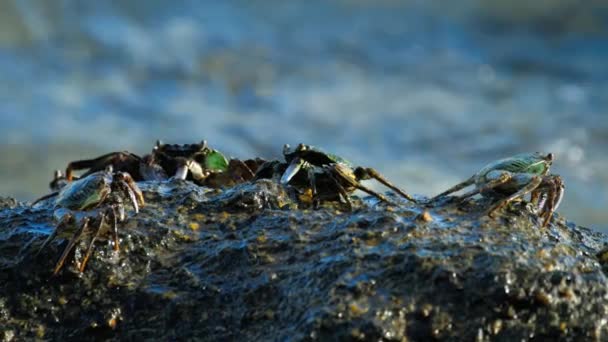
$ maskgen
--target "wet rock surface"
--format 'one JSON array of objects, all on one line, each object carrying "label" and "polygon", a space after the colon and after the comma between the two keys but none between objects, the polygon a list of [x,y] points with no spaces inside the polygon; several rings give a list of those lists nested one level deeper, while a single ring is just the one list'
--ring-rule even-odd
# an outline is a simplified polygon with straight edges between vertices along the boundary
[{"label": "wet rock surface", "polygon": [[[484,216],[485,200],[456,203],[447,201],[433,208],[418,207],[391,197],[402,206],[390,208],[371,199],[354,200],[355,210],[349,213],[338,205],[328,205],[316,210],[298,208],[289,190],[265,180],[224,191],[202,189],[188,182],[142,183],[147,204],[136,217],[133,212],[120,228],[121,250],[115,253],[109,240],[100,239],[84,273],[79,274],[73,260],[54,278],[50,273],[67,241],[59,238],[37,255],[39,247],[56,223],[51,206],[45,204],[35,207],[0,197],[0,340],[48,339],[75,340],[127,340],[142,339],[177,340],[199,338],[210,340],[300,340],[353,339],[378,340],[517,340],[530,338],[607,339],[608,282],[596,255],[608,240],[605,235],[573,224],[558,216],[547,229],[539,229],[537,217],[524,203],[515,203],[496,218]],[[80,258],[87,245],[83,242],[76,247],[76,259]]]}]

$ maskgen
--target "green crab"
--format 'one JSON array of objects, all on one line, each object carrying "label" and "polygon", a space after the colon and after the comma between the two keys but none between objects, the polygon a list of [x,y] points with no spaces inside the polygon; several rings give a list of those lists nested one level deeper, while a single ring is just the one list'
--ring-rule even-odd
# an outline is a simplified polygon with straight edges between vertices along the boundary
[{"label": "green crab", "polygon": [[[61,269],[71,251],[84,235],[89,235],[88,247],[82,260],[79,264],[79,271],[83,272],[93,249],[94,243],[99,236],[107,231],[108,227],[107,220],[113,236],[115,250],[119,250],[119,246],[117,224],[125,220],[125,210],[122,198],[126,198],[133,207],[135,213],[139,213],[139,208],[144,205],[144,199],[141,191],[127,172],[113,171],[112,166],[107,166],[105,170],[92,173],[87,176],[66,184],[61,190],[42,197],[32,203],[32,206],[43,200],[54,198],[55,216],[59,221],[54,230],[44,242],[40,248],[41,251],[53,240],[58,236],[71,236],[69,241],[62,253],[54,268],[53,275],[57,274]],[[97,209],[96,217],[84,212]]]},{"label": "green crab", "polygon": [[551,153],[544,155],[539,153],[525,153],[498,160],[487,165],[469,179],[456,185],[431,199],[432,202],[451,193],[459,191],[471,185],[476,185],[474,189],[458,197],[462,200],[480,193],[483,197],[489,197],[499,199],[487,210],[490,217],[499,209],[514,200],[530,194],[530,200],[538,209],[544,228],[550,221],[554,212],[560,205],[564,192],[564,184],[560,176],[549,174],[549,170],[555,156]]},{"label": "green crab", "polygon": [[358,189],[363,191],[386,203],[393,204],[385,196],[372,190],[361,184],[363,180],[375,179],[411,202],[418,203],[415,199],[388,181],[378,172],[372,168],[362,167],[355,167],[344,159],[331,153],[327,153],[315,147],[299,143],[293,151],[288,144],[284,146],[283,153],[286,163],[274,162],[268,163],[259,169],[256,178],[272,178],[278,171],[281,175],[280,180],[281,184],[290,184],[299,189],[311,189],[313,203],[317,204],[322,199],[332,199],[336,198],[343,201],[352,209],[349,194]]}]

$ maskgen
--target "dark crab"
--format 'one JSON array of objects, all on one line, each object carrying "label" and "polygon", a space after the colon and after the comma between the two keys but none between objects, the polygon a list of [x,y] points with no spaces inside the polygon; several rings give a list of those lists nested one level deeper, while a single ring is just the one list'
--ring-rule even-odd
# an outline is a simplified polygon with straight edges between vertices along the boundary
[{"label": "dark crab", "polygon": [[[152,180],[162,180],[168,178],[164,167],[158,161],[153,154],[145,155],[143,158],[133,153],[125,151],[119,152],[111,152],[95,158],[73,161],[68,164],[64,174],[59,170],[55,171],[53,179],[50,184],[51,191],[58,191],[67,184],[79,178],[85,178],[94,173],[105,170],[108,166],[112,166],[114,170],[128,173],[135,181]],[[78,177],[74,175],[74,171],[87,170]]]},{"label": "dark crab", "polygon": [[[52,188],[56,183],[60,184],[64,180],[70,183],[74,178],[73,172],[77,170],[88,170],[81,175],[81,177],[86,177],[91,174],[103,170],[110,165],[117,171],[121,171],[129,173],[135,181],[150,180],[158,180],[167,179],[169,175],[174,175],[178,178],[185,178],[189,170],[189,165],[188,160],[191,160],[198,164],[205,162],[205,158],[211,151],[204,140],[199,143],[191,144],[163,144],[159,139],[156,143],[151,153],[142,157],[127,151],[108,153],[92,159],[79,160],[68,163],[64,176],[61,172],[56,172],[54,181],[50,184]],[[198,171],[193,168],[194,172]]]},{"label": "dark crab", "polygon": [[[125,221],[124,197],[133,206],[135,213],[139,213],[139,207],[145,205],[142,193],[132,178],[127,172],[113,171],[110,165],[105,170],[95,172],[65,185],[60,191],[49,194],[35,201],[32,206],[43,200],[54,199],[55,214],[59,221],[54,230],[44,242],[39,250],[43,250],[56,236],[66,236],[71,237],[55,266],[53,273],[55,275],[60,271],[72,249],[85,235],[90,237],[85,255],[79,265],[79,271],[84,271],[87,262],[92,252],[95,240],[110,228],[114,239],[114,249],[119,251],[118,223]],[[97,209],[96,217],[86,214],[79,222],[79,213]]]},{"label": "dark crab", "polygon": [[256,178],[271,178],[280,172],[280,182],[284,184],[290,184],[301,190],[311,189],[313,202],[317,204],[321,199],[337,199],[344,202],[351,208],[349,194],[358,189],[363,191],[386,203],[393,204],[385,196],[372,190],[361,184],[363,180],[375,179],[408,200],[415,203],[415,199],[391,183],[375,169],[366,167],[355,167],[343,158],[323,151],[317,148],[300,143],[293,151],[289,145],[285,145],[283,151],[286,163],[274,162],[267,163],[259,169]]},{"label": "dark crab", "polygon": [[159,141],[156,145],[152,154],[157,161],[166,170],[168,174],[173,174],[176,179],[189,179],[202,186],[207,186],[216,188],[230,186],[253,179],[258,166],[262,164],[264,160],[258,159],[253,159],[242,161],[238,159],[232,159],[228,160],[222,153],[214,149],[208,148],[204,140],[201,144],[189,145],[171,145],[163,144]]},{"label": "dark crab", "polygon": [[53,191],[57,191],[76,178],[72,174],[77,170],[87,170],[80,177],[86,177],[93,173],[103,170],[108,166],[112,166],[115,170],[130,173],[135,181],[164,180],[171,176],[176,179],[189,180],[193,181],[199,185],[215,187],[227,186],[252,179],[257,166],[262,163],[257,159],[244,161],[233,159],[228,161],[222,153],[214,149],[209,148],[206,141],[193,144],[165,144],[158,140],[151,153],[142,157],[127,151],[109,153],[93,159],[81,160],[70,162],[66,169],[65,175],[57,170],[50,186]]},{"label": "dark crab", "polygon": [[549,170],[555,156],[551,153],[545,155],[538,153],[524,153],[490,163],[470,178],[465,181],[454,186],[430,200],[432,202],[451,193],[459,191],[471,185],[476,185],[474,189],[458,197],[462,200],[480,193],[482,196],[498,199],[488,210],[488,215],[492,216],[497,210],[514,200],[530,194],[530,201],[536,206],[542,219],[542,227],[546,226],[550,221],[555,210],[559,207],[564,193],[564,184],[560,176],[549,174]]}]

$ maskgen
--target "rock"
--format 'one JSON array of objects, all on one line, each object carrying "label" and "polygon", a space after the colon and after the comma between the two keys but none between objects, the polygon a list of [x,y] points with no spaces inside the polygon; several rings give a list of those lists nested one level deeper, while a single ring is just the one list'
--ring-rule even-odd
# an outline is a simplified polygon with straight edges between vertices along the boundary
[{"label": "rock", "polygon": [[[138,216],[131,215],[120,228],[121,250],[115,253],[107,240],[99,240],[84,273],[80,274],[71,260],[55,278],[51,276],[53,267],[67,241],[58,239],[37,255],[39,247],[55,224],[52,209],[45,204],[32,208],[12,200],[0,199],[0,337],[4,340],[46,339],[50,340],[133,339],[183,340],[201,338],[208,340],[309,340],[320,339],[409,340],[450,339],[454,340],[607,339],[606,317],[608,313],[607,279],[597,256],[608,240],[607,236],[556,218],[548,228],[540,230],[536,216],[522,203],[515,203],[493,220],[483,215],[487,203],[483,200],[455,204],[448,201],[435,208],[421,208],[392,198],[403,207],[388,207],[373,200],[354,201],[355,211],[345,212],[341,206],[325,205],[318,210],[298,209],[288,191],[269,181],[243,185],[224,191],[208,190],[183,181],[141,184],[147,203]],[[80,243],[75,254],[81,257],[86,244]]]}]

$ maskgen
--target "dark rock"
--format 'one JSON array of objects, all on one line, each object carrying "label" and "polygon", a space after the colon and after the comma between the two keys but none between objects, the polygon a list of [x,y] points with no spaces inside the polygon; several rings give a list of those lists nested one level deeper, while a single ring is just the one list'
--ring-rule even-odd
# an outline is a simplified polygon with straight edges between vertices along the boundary
[{"label": "dark rock", "polygon": [[[334,340],[338,339],[391,340],[440,340],[607,339],[606,318],[608,312],[607,279],[596,256],[608,240],[603,234],[570,224],[557,217],[547,229],[539,229],[537,217],[522,203],[514,204],[495,219],[484,216],[485,201],[457,203],[447,201],[435,208],[420,208],[393,198],[404,206],[388,208],[382,204],[356,200],[354,212],[339,211],[339,206],[328,205],[316,210],[297,209],[287,190],[266,180],[222,191],[199,188],[188,182],[142,183],[147,203],[138,216],[130,216],[120,229],[121,251],[115,253],[107,240],[99,241],[84,273],[79,274],[71,260],[57,276],[51,277],[52,269],[65,244],[60,238],[38,254],[38,248],[55,224],[52,208],[44,204],[36,209],[11,200],[0,199],[0,339],[8,341],[39,338],[52,340],[143,339],[168,340]],[[85,242],[76,247],[76,260],[82,256]]]}]

